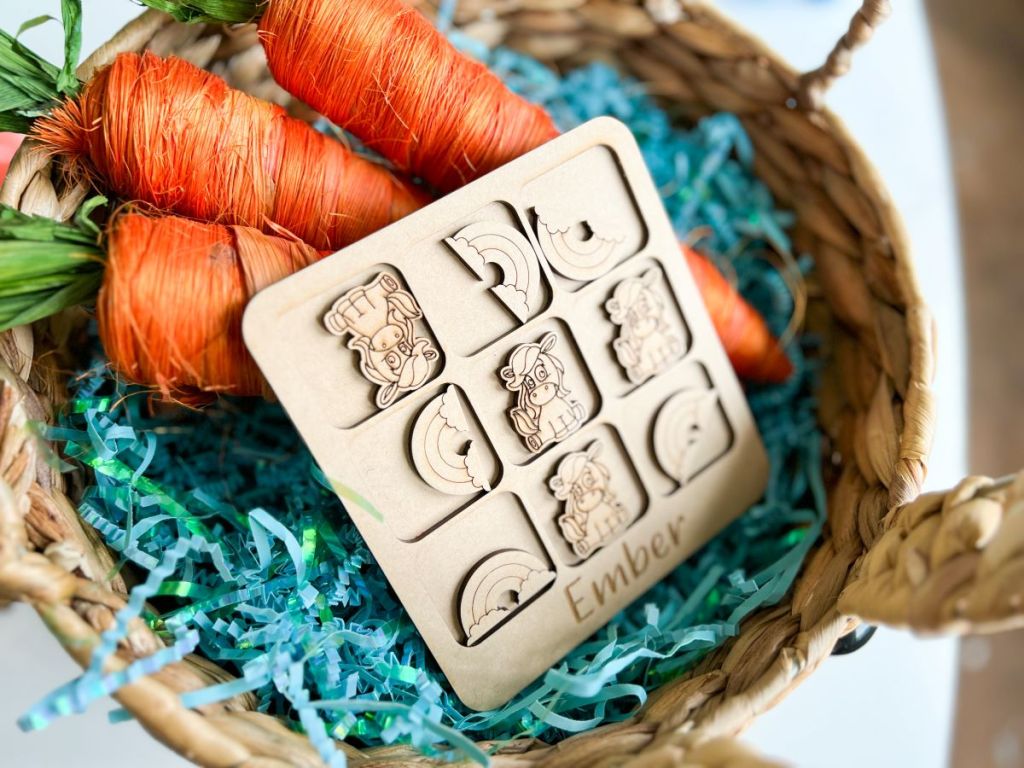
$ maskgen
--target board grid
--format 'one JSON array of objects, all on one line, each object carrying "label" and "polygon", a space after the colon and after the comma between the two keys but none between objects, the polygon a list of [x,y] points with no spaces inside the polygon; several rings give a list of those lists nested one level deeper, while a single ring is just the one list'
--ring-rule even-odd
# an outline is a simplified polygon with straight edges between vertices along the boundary
[{"label": "board grid", "polygon": [[260,293],[247,308],[244,330],[248,346],[321,467],[344,499],[352,489],[368,503],[347,508],[459,697],[471,708],[488,709],[504,703],[753,503],[763,491],[768,464],[743,394],[715,334],[634,140],[622,124],[602,117],[564,135],[424,209]]}]

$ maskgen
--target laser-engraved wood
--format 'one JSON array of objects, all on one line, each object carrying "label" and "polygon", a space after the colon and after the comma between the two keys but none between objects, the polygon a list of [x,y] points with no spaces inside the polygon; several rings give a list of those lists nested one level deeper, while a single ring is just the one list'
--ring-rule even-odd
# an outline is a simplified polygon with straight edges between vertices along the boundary
[{"label": "laser-engraved wood", "polygon": [[245,341],[459,696],[469,707],[499,707],[656,582],[756,500],[765,486],[767,462],[741,388],[715,335],[642,158],[628,130],[613,120],[599,118],[258,294],[246,309]]},{"label": "laser-engraved wood", "polygon": [[537,219],[537,235],[544,255],[555,270],[569,278],[584,281],[591,280],[604,274],[613,264],[623,237],[615,231],[608,231],[588,219],[580,220],[557,213],[551,207],[539,206],[535,211]]},{"label": "laser-engraved wood", "polygon": [[429,402],[416,420],[411,439],[410,450],[417,472],[426,483],[437,490],[452,495],[472,495],[481,490],[490,491],[490,485],[484,470],[481,466],[476,443],[470,439],[468,424],[454,387],[449,385],[443,393]]},{"label": "laser-engraved wood", "polygon": [[657,414],[654,430],[654,450],[659,462],[664,470],[681,484],[685,484],[696,463],[692,457],[701,450],[703,437],[713,414],[717,399],[713,391],[700,389],[682,390],[670,398]]},{"label": "laser-engraved wood", "polygon": [[500,374],[506,388],[517,395],[517,404],[509,412],[509,417],[515,430],[532,452],[538,453],[551,443],[560,441],[579,429],[588,417],[584,406],[574,398],[565,381],[565,366],[553,351],[558,340],[556,334],[548,333],[537,343],[519,344],[508,357],[508,364],[501,369]]},{"label": "laser-engraved wood", "polygon": [[469,645],[475,644],[538,595],[555,578],[555,574],[537,557],[516,548],[496,552],[474,567],[467,579],[462,591],[460,601],[460,619]]},{"label": "laser-engraved wood", "polygon": [[496,265],[501,273],[501,282],[490,289],[515,315],[520,322],[526,322],[541,302],[540,268],[533,247],[520,231],[509,225],[501,222],[485,221],[468,225],[445,241],[472,270],[479,279],[486,279],[486,264]]},{"label": "laser-engraved wood", "polygon": [[628,277],[614,286],[613,297],[604,304],[611,321],[620,327],[619,335],[612,344],[619,362],[623,367],[631,381],[638,384],[663,372],[683,354],[683,343],[677,330],[672,327],[668,319],[664,300],[655,289],[660,276],[657,270],[649,269],[639,277]]},{"label": "laser-engraved wood", "polygon": [[386,408],[402,392],[417,389],[427,380],[431,361],[437,358],[437,352],[427,339],[417,336],[415,321],[423,315],[413,296],[401,289],[393,276],[382,271],[368,284],[350,290],[337,300],[322,321],[332,334],[339,336],[349,335],[348,348],[360,352],[360,369],[365,377],[380,386],[375,398],[379,408]]},{"label": "laser-engraved wood", "polygon": [[595,440],[583,451],[570,453],[561,460],[554,476],[548,482],[554,497],[565,502],[564,511],[557,520],[563,536],[578,556],[585,559],[598,549],[611,541],[629,525],[632,517],[622,502],[617,499],[613,478],[607,467],[597,460],[603,447],[599,440]]}]

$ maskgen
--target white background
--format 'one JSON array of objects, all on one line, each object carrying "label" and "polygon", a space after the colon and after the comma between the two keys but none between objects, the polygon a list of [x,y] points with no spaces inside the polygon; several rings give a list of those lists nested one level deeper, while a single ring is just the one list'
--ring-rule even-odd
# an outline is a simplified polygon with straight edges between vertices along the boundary
[{"label": "white background", "polygon": [[[959,480],[965,469],[966,422],[964,329],[957,229],[944,123],[935,67],[921,0],[904,0],[867,48],[856,56],[853,72],[835,86],[828,101],[879,168],[909,229],[923,293],[937,320],[940,350],[935,387],[939,421],[927,488],[943,488]],[[951,640],[920,640],[882,629],[867,647],[851,656],[829,659],[803,686],[749,729],[744,738],[763,751],[798,765],[859,768],[875,764],[928,768],[947,764],[955,682],[955,643]],[[20,768],[71,765],[81,768],[145,765],[149,768],[166,768],[188,764],[153,741],[134,723],[111,726],[105,721],[109,703],[97,704],[85,715],[66,718],[40,733],[21,735],[13,722],[25,709],[78,672],[28,607],[17,606],[0,615],[0,765]],[[859,4],[859,0],[717,0],[720,7],[762,38],[800,69],[819,65]],[[127,0],[85,0],[83,52],[90,52],[140,10]],[[59,16],[59,0],[34,0],[30,2],[0,2],[0,27],[11,32],[29,18],[46,12]],[[52,24],[27,32],[23,39],[39,53],[59,64],[62,53],[58,25]]]}]

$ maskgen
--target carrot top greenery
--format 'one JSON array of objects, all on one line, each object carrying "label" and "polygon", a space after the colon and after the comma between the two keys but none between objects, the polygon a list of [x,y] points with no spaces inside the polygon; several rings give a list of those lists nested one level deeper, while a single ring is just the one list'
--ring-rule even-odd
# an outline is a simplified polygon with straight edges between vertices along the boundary
[{"label": "carrot top greenery", "polygon": [[269,0],[141,0],[144,4],[154,9],[167,13],[179,21],[186,22],[240,23],[251,22],[261,15]]},{"label": "carrot top greenery", "polygon": [[[80,85],[75,73],[81,46],[81,0],[62,0],[62,16],[65,40],[65,61],[63,67],[59,68],[43,59],[28,49],[15,37],[0,29],[0,130],[26,133],[35,117],[46,113],[64,97],[73,97],[77,92]],[[18,35],[31,28],[51,20],[50,16],[40,16],[24,23],[18,31]]]},{"label": "carrot top greenery", "polygon": [[95,295],[101,283],[105,257],[99,244],[100,230],[89,219],[90,212],[107,201],[97,196],[83,205],[73,223],[63,224],[44,217],[28,215],[6,205],[0,206],[0,330],[32,322],[66,308],[87,301]]}]

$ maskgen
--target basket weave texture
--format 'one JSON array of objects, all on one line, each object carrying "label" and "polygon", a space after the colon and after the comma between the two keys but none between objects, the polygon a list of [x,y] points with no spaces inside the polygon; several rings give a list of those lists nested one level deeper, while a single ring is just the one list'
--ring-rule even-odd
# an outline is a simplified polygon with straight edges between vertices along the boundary
[{"label": "basket weave texture", "polygon": [[[968,478],[951,491],[918,498],[933,431],[933,326],[916,284],[903,228],[880,179],[839,121],[820,106],[821,95],[887,11],[885,0],[868,0],[822,69],[800,76],[769,50],[708,7],[659,0],[461,0],[455,23],[489,44],[501,42],[563,67],[601,59],[631,72],[685,121],[724,109],[738,114],[757,148],[756,171],[782,204],[797,212],[794,247],[816,259],[809,282],[808,329],[824,339],[828,360],[820,392],[819,422],[827,439],[821,454],[829,490],[828,525],[788,597],[747,619],[739,636],[711,654],[693,672],[662,687],[634,719],[576,736],[553,747],[527,740],[505,746],[493,761],[497,766],[771,766],[731,739],[754,717],[771,707],[825,659],[838,639],[862,621],[908,627],[921,632],[984,632],[1024,625],[1024,478]],[[125,584],[112,573],[113,559],[96,534],[77,517],[68,479],[55,470],[30,423],[47,420],[62,397],[66,375],[61,353],[73,344],[75,317],[66,315],[0,335],[0,600],[29,602],[74,659],[83,664],[125,600]],[[193,711],[182,708],[177,694],[229,679],[231,675],[196,655],[121,689],[115,696],[157,739],[204,766],[321,766],[321,760],[307,741],[270,716],[256,712],[249,694]],[[235,86],[282,103],[288,98],[269,78],[254,29],[183,26],[148,10],[81,65],[82,79],[123,51],[148,48],[162,55],[175,54],[223,75]],[[11,166],[0,200],[28,212],[67,220],[84,200],[85,188],[64,186],[51,163],[26,143]],[[341,743],[353,766],[432,764],[407,746],[360,750]],[[118,668],[157,649],[161,642],[139,621],[108,668]]]}]

